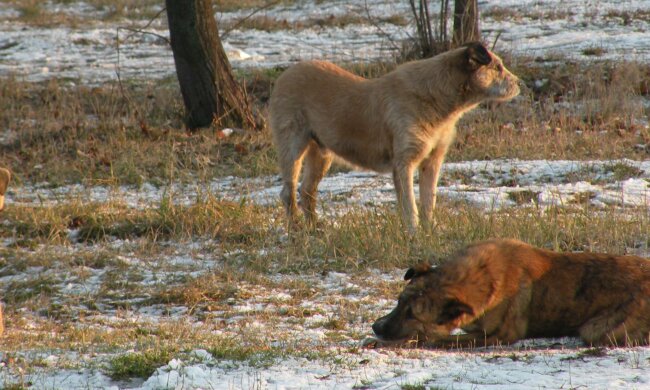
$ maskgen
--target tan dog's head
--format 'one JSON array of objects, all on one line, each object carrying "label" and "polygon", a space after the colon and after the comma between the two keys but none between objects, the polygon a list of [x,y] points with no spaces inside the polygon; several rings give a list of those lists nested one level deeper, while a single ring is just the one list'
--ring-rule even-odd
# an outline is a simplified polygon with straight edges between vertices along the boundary
[{"label": "tan dog's head", "polygon": [[402,341],[410,339],[416,339],[420,341],[434,341],[438,338],[448,336],[452,330],[458,327],[463,315],[473,315],[472,308],[446,293],[441,285],[441,274],[427,263],[422,263],[408,270],[403,278],[410,281],[398,298],[398,306],[385,316],[376,320],[372,327],[374,332],[379,339],[387,341]]},{"label": "tan dog's head", "polygon": [[505,101],[512,99],[520,93],[520,80],[505,67],[501,59],[495,54],[490,51],[481,43],[469,43],[463,48],[459,49],[461,56],[462,66],[469,76],[465,89],[468,94],[480,101],[486,100]]},{"label": "tan dog's head", "polygon": [[5,195],[11,176],[10,172],[6,169],[4,168],[0,168],[0,210],[1,212],[4,208],[4,199]]}]

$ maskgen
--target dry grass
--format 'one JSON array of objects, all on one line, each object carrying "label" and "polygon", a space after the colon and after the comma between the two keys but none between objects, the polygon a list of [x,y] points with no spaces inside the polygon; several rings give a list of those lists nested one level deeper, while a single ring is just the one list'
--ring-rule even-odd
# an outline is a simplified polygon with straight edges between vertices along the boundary
[{"label": "dry grass", "polygon": [[[253,367],[264,367],[289,356],[328,361],[334,366],[352,364],[338,359],[331,346],[354,345],[370,332],[370,324],[378,315],[375,303],[382,298],[393,300],[402,286],[401,280],[377,280],[372,274],[378,269],[395,270],[427,258],[436,262],[470,242],[492,237],[515,237],[539,246],[559,250],[588,250],[625,253],[628,248],[649,248],[650,215],[642,210],[577,207],[525,208],[486,212],[461,202],[441,201],[434,224],[410,238],[404,232],[393,207],[361,208],[345,212],[326,212],[317,231],[299,231],[287,237],[279,207],[263,207],[219,201],[208,194],[189,206],[162,205],[135,211],[117,202],[106,206],[62,201],[60,206],[13,206],[4,212],[5,221],[0,226],[0,238],[17,242],[0,252],[0,277],[20,276],[1,288],[6,310],[5,356],[16,356],[11,369],[36,370],[39,363],[24,354],[55,349],[84,355],[109,354],[105,365],[95,366],[118,380],[146,376],[173,358],[192,360],[189,351],[206,348],[214,358],[245,362]],[[320,282],[332,272],[344,273],[357,285],[341,288]],[[91,280],[99,287],[80,294],[69,294],[69,285]],[[156,321],[132,320],[139,310],[160,310]],[[315,345],[304,330],[321,331],[325,337]],[[178,256],[197,260],[180,266],[172,260]],[[85,363],[61,361],[59,367],[76,368]],[[73,229],[79,230],[78,240],[67,234]],[[347,298],[371,296],[370,301]],[[354,354],[357,347],[342,347]]]},{"label": "dry grass", "polygon": [[[157,361],[146,354],[163,348],[180,351],[210,346],[224,356],[258,362],[283,356],[302,356],[309,351],[326,354],[328,343],[359,339],[369,331],[367,325],[378,315],[372,306],[344,298],[347,294],[355,296],[371,294],[377,298],[394,299],[401,285],[399,279],[334,292],[308,282],[331,272],[344,272],[355,280],[364,280],[372,270],[404,268],[423,259],[441,261],[450,253],[471,242],[492,237],[515,237],[543,247],[559,250],[588,250],[625,253],[627,248],[649,248],[650,216],[641,210],[610,209],[600,210],[578,207],[526,208],[487,212],[460,202],[442,202],[436,214],[436,223],[410,238],[405,235],[392,206],[364,209],[324,216],[317,232],[299,231],[287,239],[277,209],[202,202],[178,210],[158,209],[127,212],[119,208],[107,209],[89,207],[86,212],[94,217],[94,228],[105,232],[89,247],[49,235],[38,237],[38,249],[17,247],[3,249],[1,267],[2,275],[27,275],[3,287],[7,326],[6,343],[9,352],[57,348],[81,352],[137,349],[138,354],[117,361],[114,376],[131,375],[122,363],[127,361],[150,368],[147,362]],[[329,340],[316,350],[301,339],[290,342],[291,349],[274,349],[258,335],[245,334],[249,322],[282,324],[284,331],[277,331],[268,337],[292,340],[291,326],[323,329]],[[190,277],[201,268],[200,263],[184,268],[162,261],[174,256],[189,237],[200,242],[218,241],[218,250],[204,244],[193,256],[211,259],[219,264],[215,269]],[[148,218],[156,213],[173,227],[162,240],[159,235],[151,233],[125,241],[131,243],[115,247],[111,244],[121,233],[111,233],[115,225],[135,219],[146,221],[144,231],[155,232],[160,222]],[[25,225],[25,215],[35,213],[28,219],[36,232],[41,208],[12,207],[0,231],[1,238],[11,237],[19,226]],[[161,307],[169,313],[185,310],[157,323],[141,323],[136,326],[126,319],[129,312],[148,307]],[[70,295],[65,288],[68,284],[86,278],[98,278],[99,289],[80,295]],[[65,221],[70,215],[67,208],[56,207],[48,211],[48,220]],[[249,303],[278,308],[239,312],[238,305]],[[242,338],[214,339],[214,330],[239,334]],[[300,303],[315,299],[330,309],[308,308]],[[230,210],[217,219],[211,211],[213,207]],[[120,318],[124,312],[125,321],[105,322],[108,314]],[[160,275],[155,283],[150,282],[150,272]],[[282,301],[274,298],[279,291],[287,295]],[[328,317],[318,321],[309,320],[316,315]],[[190,326],[194,321],[206,321],[202,326]],[[211,219],[214,226],[206,229],[206,221]],[[57,244],[70,248],[62,253]],[[229,234],[214,235],[218,230]],[[278,273],[288,275],[278,280]]]},{"label": "dry grass", "polygon": [[[66,183],[161,184],[227,175],[256,176],[276,173],[275,154],[267,133],[256,134],[244,133],[223,139],[215,128],[191,135],[182,129],[183,109],[175,79],[153,84],[130,83],[123,92],[116,84],[97,87],[70,86],[54,81],[30,85],[7,78],[0,88],[0,108],[4,113],[0,125],[11,130],[9,139],[0,146],[0,162],[16,171],[18,181],[47,181],[54,185]],[[529,87],[514,103],[481,109],[466,116],[459,125],[458,137],[449,154],[449,160],[510,158],[591,159],[618,158],[645,159],[650,151],[650,131],[647,126],[648,112],[643,103],[650,84],[650,67],[633,63],[613,63],[569,64],[562,66],[548,67],[538,64],[535,59],[510,59],[514,72],[520,75]],[[240,76],[264,110],[274,79],[282,72],[274,70],[240,72]],[[353,71],[368,77],[376,77],[392,69],[395,64],[349,65]]]},{"label": "dry grass", "polygon": [[[528,207],[488,212],[462,202],[443,201],[431,226],[425,226],[413,237],[408,237],[391,205],[344,212],[337,211],[325,212],[316,231],[300,230],[286,237],[282,212],[279,207],[264,207],[220,201],[209,194],[188,206],[173,205],[164,200],[160,206],[138,211],[117,203],[112,206],[64,203],[60,206],[42,207],[13,207],[5,213],[6,222],[0,229],[0,238],[18,238],[12,248],[5,250],[4,272],[18,272],[26,266],[46,265],[17,255],[16,251],[31,250],[37,245],[103,244],[116,240],[128,240],[164,244],[168,242],[186,242],[197,239],[218,241],[222,250],[239,253],[227,262],[235,269],[242,266],[253,272],[302,272],[307,270],[360,272],[367,269],[405,267],[422,259],[439,258],[470,242],[495,237],[512,237],[555,250],[595,250],[624,253],[626,249],[649,245],[646,233],[650,227],[648,214],[627,209],[592,209],[587,205],[559,207],[555,206],[543,209]],[[83,265],[98,269],[122,266],[107,256],[98,251],[95,256],[66,262],[67,266]],[[171,290],[159,300],[175,301],[179,295],[197,295],[188,290],[176,293]],[[221,284],[211,280],[197,285]],[[77,232],[73,237],[69,233],[72,228]],[[59,262],[65,255],[51,260]]]},{"label": "dry grass", "polygon": [[[86,354],[107,353],[111,358],[99,368],[119,379],[145,376],[170,358],[183,357],[192,349],[205,348],[216,358],[247,362],[259,368],[287,355],[329,360],[336,366],[351,364],[332,357],[331,346],[352,345],[370,331],[369,324],[377,315],[378,307],[346,298],[363,294],[393,300],[402,282],[379,280],[370,287],[363,283],[375,270],[393,271],[424,259],[438,261],[465,244],[490,237],[512,237],[555,250],[588,250],[624,253],[631,248],[646,250],[649,246],[650,216],[645,209],[589,207],[587,192],[575,204],[545,208],[528,207],[488,211],[461,202],[441,200],[434,223],[407,237],[392,206],[360,207],[345,211],[328,205],[316,231],[299,231],[287,236],[282,208],[223,201],[218,194],[203,192],[188,205],[177,205],[167,198],[142,209],[132,208],[118,198],[106,203],[90,203],[81,197],[61,198],[55,205],[11,205],[2,215],[0,238],[10,244],[0,248],[0,277],[18,277],[3,284],[0,291],[6,310],[5,357],[16,356],[12,364],[26,372],[38,366],[24,354],[55,349]],[[57,81],[31,84],[5,78],[0,86],[0,128],[9,129],[0,145],[0,164],[15,171],[15,185],[47,181],[52,188],[65,183],[100,184],[108,186],[150,184],[167,188],[176,183],[206,183],[214,177],[231,175],[252,177],[277,174],[275,156],[267,131],[255,135],[246,131],[224,138],[217,127],[189,135],[182,127],[182,103],[175,79],[152,83],[127,81],[124,89],[109,83],[97,87],[73,86]],[[451,161],[500,158],[581,159],[648,158],[650,138],[647,109],[642,102],[650,93],[650,67],[635,63],[563,63],[549,68],[543,59],[507,58],[511,68],[529,85],[522,97],[507,105],[481,108],[461,121],[457,140],[448,157]],[[238,75],[263,110],[274,82],[282,69],[239,71]],[[357,286],[337,291],[316,283],[337,271],[359,281]],[[355,73],[375,78],[395,68],[395,63],[345,65]],[[633,166],[613,163],[607,170],[618,180],[639,175]],[[133,323],[131,314],[147,307],[161,311],[157,321]],[[92,280],[97,288],[74,295],[67,290],[67,285]],[[325,338],[317,344],[299,337],[303,329],[321,330]],[[45,18],[37,3],[25,3],[24,17]],[[515,202],[526,205],[537,194],[523,191],[512,196]],[[253,7],[263,2],[217,2],[222,7]],[[245,311],[239,307],[251,303],[272,309]],[[116,15],[125,12],[126,1],[115,4]],[[169,261],[179,256],[189,259],[184,266]],[[275,329],[266,335],[249,324]],[[114,6],[99,0],[90,2],[96,7]],[[319,301],[316,307],[302,307],[304,301]],[[586,171],[580,177],[596,180],[593,172]],[[278,292],[286,293],[286,301],[276,298]]]},{"label": "dry grass", "polygon": [[275,169],[269,140],[257,134],[237,135],[223,140],[214,129],[193,135],[183,132],[181,103],[177,87],[171,83],[129,87],[125,95],[117,85],[96,88],[63,86],[55,81],[39,84],[28,84],[9,79],[1,85],[0,108],[5,114],[0,121],[4,128],[11,129],[9,140],[0,146],[0,162],[14,170],[18,181],[47,181],[54,185],[72,182],[130,184],[140,184],[148,180],[155,184],[233,174],[245,176],[267,174]]},{"label": "dry grass", "polygon": [[374,18],[370,21],[366,15],[360,15],[356,13],[347,13],[339,15],[331,15],[320,18],[308,18],[289,22],[285,19],[280,19],[263,15],[254,16],[240,20],[233,20],[226,23],[222,23],[220,27],[227,31],[234,28],[241,29],[251,29],[265,31],[269,32],[283,30],[291,30],[296,31],[314,28],[329,28],[334,27],[343,28],[349,25],[360,24],[380,23],[381,24],[387,23],[402,26],[407,26],[408,22],[404,16],[396,14],[384,17]]}]

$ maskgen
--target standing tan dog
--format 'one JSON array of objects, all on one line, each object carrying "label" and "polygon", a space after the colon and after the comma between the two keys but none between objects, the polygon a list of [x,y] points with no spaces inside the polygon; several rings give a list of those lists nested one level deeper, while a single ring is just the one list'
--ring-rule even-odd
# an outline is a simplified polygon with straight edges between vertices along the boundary
[{"label": "standing tan dog", "polygon": [[316,61],[300,63],[285,71],[277,81],[270,99],[270,124],[277,150],[283,183],[281,197],[292,223],[297,213],[296,188],[303,160],[305,167],[300,192],[300,204],[309,224],[315,221],[317,186],[329,168],[334,154],[355,165],[379,172],[392,172],[399,206],[405,223],[413,231],[419,223],[413,188],[414,171],[419,167],[421,212],[427,220],[431,218],[436,200],[436,191],[440,168],[447,150],[455,135],[455,124],[463,114],[482,102],[491,100],[504,101],[515,97],[519,92],[518,79],[503,66],[501,59],[478,42],[427,59],[404,64],[382,77],[368,80],[354,75],[331,63]]},{"label": "standing tan dog", "polygon": [[4,200],[5,194],[11,178],[11,174],[10,174],[9,170],[8,170],[4,168],[0,168],[0,210],[1,212],[4,208]]},{"label": "standing tan dog", "polygon": [[[559,253],[537,248],[515,240],[492,240],[470,246],[435,269],[426,264],[408,270],[404,278],[410,281],[401,294],[396,308],[390,313],[374,322],[373,329],[380,340],[406,340],[414,338],[427,344],[444,347],[463,346],[483,346],[514,342],[523,338],[573,336],[580,336],[587,344],[623,346],[650,344],[650,260],[632,256],[618,256],[590,253]],[[468,334],[454,336],[449,333],[458,327]]]}]

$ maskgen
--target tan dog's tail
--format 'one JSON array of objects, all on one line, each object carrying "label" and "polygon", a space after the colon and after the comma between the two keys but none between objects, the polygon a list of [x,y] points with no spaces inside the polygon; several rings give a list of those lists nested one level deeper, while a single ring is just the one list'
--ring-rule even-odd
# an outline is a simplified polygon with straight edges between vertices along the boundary
[{"label": "tan dog's tail", "polygon": [[10,171],[4,168],[0,168],[0,210],[1,212],[4,208],[4,200],[5,194],[11,178],[11,174]]}]

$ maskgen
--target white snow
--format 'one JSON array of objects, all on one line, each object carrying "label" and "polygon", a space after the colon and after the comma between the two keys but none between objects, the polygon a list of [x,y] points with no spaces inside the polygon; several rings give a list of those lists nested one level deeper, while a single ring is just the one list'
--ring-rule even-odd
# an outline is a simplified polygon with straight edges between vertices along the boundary
[{"label": "white snow", "polygon": [[[595,389],[650,389],[650,354],[647,348],[614,349],[606,352],[606,357],[580,356],[581,350],[571,349],[513,348],[478,350],[473,352],[410,350],[364,350],[358,353],[339,353],[339,359],[348,361],[345,367],[330,366],[303,358],[282,359],[265,368],[255,367],[240,363],[216,360],[203,350],[193,351],[192,355],[199,357],[200,362],[185,362],[175,358],[162,367],[140,385],[127,388],[152,390],[161,389],[297,389],[370,388],[398,388],[403,385],[425,385],[429,387],[447,389],[494,389],[511,390],[578,388]],[[87,370],[61,370],[54,375],[27,376],[36,388],[118,388],[110,379],[100,373]]]},{"label": "white snow", "polygon": [[[255,315],[274,316],[292,311],[292,290],[243,284],[237,287],[247,292],[247,298],[235,297],[228,299],[228,311],[214,309],[207,320],[193,320],[188,307],[153,304],[120,310],[100,301],[101,313],[94,312],[70,326],[104,327],[183,322],[199,327],[210,321],[223,321],[228,327],[214,331],[215,335],[241,336],[240,330],[268,337],[269,346],[283,345],[272,337],[276,329],[332,358],[276,357],[267,365],[257,366],[244,362],[218,360],[201,348],[175,357],[149,377],[127,383],[115,382],[100,369],[114,355],[57,351],[25,352],[21,356],[41,363],[25,372],[13,367],[0,347],[0,386],[21,381],[36,389],[238,389],[359,388],[396,389],[408,384],[447,389],[650,389],[650,348],[608,349],[594,356],[575,339],[527,340],[508,347],[462,351],[442,351],[419,349],[360,349],[357,340],[330,341],[323,325],[342,309],[340,302],[352,303],[380,315],[393,307],[395,301],[375,296],[373,286],[383,283],[399,283],[402,270],[388,272],[371,271],[362,282],[343,272],[320,275],[268,275],[279,286],[289,286],[298,279],[308,284],[313,293],[294,306],[313,311],[302,323],[279,322],[271,329]],[[33,26],[20,20],[19,2],[0,2],[0,77],[15,76],[32,82],[54,78],[82,84],[102,83],[122,77],[154,80],[175,75],[164,15],[145,30],[153,34],[132,33],[128,28],[142,28],[147,20],[101,21],[109,9],[98,9],[84,2],[48,1],[41,4],[45,12],[65,14],[86,20],[74,25]],[[547,161],[497,160],[445,163],[439,193],[442,198],[465,201],[485,209],[525,207],[547,207],[557,203],[626,208],[647,214],[650,204],[650,161]],[[604,52],[598,59],[650,61],[650,17],[650,0],[483,0],[478,3],[483,13],[497,15],[500,8],[513,11],[513,17],[482,16],[482,30],[490,41],[500,32],[496,50],[543,57],[558,53],[580,61],[594,59],[582,51],[599,47]],[[224,46],[234,66],[284,66],[300,60],[367,61],[392,57],[401,40],[413,34],[413,28],[383,22],[271,32],[237,29],[224,34]],[[169,193],[176,203],[186,205],[195,202],[198,193],[210,193],[222,199],[277,206],[281,182],[274,176],[250,179],[227,177],[204,183],[175,184],[170,187],[157,187],[146,182],[141,188],[74,185],[52,188],[46,182],[10,187],[7,203],[36,207],[64,202],[122,202],[134,208],[154,207]],[[174,284],[179,275],[197,277],[212,271],[238,252],[214,253],[212,257],[191,253],[210,243],[179,244],[179,250],[151,262],[126,252],[117,259],[138,272],[138,286],[146,291],[128,301],[135,304],[148,298],[146,287]],[[328,175],[319,188],[322,207],[327,211],[395,202],[391,177],[362,171]],[[291,22],[345,15],[382,17],[394,15],[409,17],[408,1],[353,0],[345,1],[296,1],[271,7],[258,14]],[[109,269],[67,265],[50,268],[28,266],[23,271],[0,276],[0,286],[45,277],[68,298],[91,296],[99,292]],[[48,256],[51,250],[71,257],[97,248],[74,246],[62,248],[35,248],[33,256]],[[348,326],[362,335],[371,335],[370,323],[359,316]],[[220,24],[244,18],[251,10],[216,14]],[[23,310],[22,327],[29,331],[40,326],[27,310]],[[629,175],[616,176],[616,166],[631,167]],[[117,248],[129,247],[128,241],[117,240],[109,244]],[[3,143],[15,136],[9,129],[0,134]],[[615,15],[628,12],[629,21]],[[68,237],[73,240],[78,232],[71,230]],[[139,15],[140,8],[127,11]]]},{"label": "white snow", "polygon": [[[529,204],[541,207],[575,202],[597,206],[612,205],[630,207],[647,207],[650,203],[650,161],[615,160],[607,161],[492,160],[446,163],[443,167],[442,183],[438,193],[443,198],[464,200],[479,207],[490,209],[519,206],[516,201],[517,195],[525,192],[531,195]],[[93,202],[122,202],[134,208],[151,206],[170,194],[175,203],[186,205],[194,203],[199,193],[210,193],[224,200],[240,201],[244,199],[262,205],[273,205],[278,203],[281,184],[278,176],[270,176],[249,179],[234,177],[220,178],[205,184],[175,184],[170,188],[146,184],[139,188],[126,186],[115,187],[72,185],[51,188],[47,183],[11,188],[7,195],[9,202],[23,205],[38,204],[50,204],[77,199]],[[319,196],[323,199],[320,206],[355,207],[359,205],[376,205],[396,202],[391,175],[353,171],[327,176],[319,186]],[[626,167],[637,172],[636,176],[618,180],[612,171],[617,167]],[[456,173],[470,177],[470,185],[453,178]]]},{"label": "white snow", "polygon": [[[47,2],[45,9],[49,12],[61,12],[74,15],[87,15],[89,21],[74,26],[32,27],[20,21],[18,12],[8,4],[0,4],[0,75],[14,75],[33,81],[53,78],[77,80],[83,83],[98,83],[117,79],[118,71],[122,78],[139,78],[156,79],[175,75],[164,14],[146,28],[147,34],[135,33],[130,30],[143,28],[149,21],[101,22],[101,11],[93,11],[83,2],[64,4]],[[485,15],[481,21],[481,27],[487,40],[495,40],[498,33],[497,50],[540,57],[561,53],[573,59],[593,59],[582,52],[586,49],[600,48],[604,51],[597,59],[618,59],[644,61],[650,60],[650,20],[634,15],[650,11],[650,0],[623,0],[511,1],[483,0],[479,6]],[[351,0],[347,1],[299,1],[276,5],[255,14],[290,22],[350,14],[365,18],[370,14],[374,23],[352,24],[341,27],[318,26],[292,31],[268,31],[237,29],[224,33],[224,44],[234,67],[286,65],[300,60],[317,59],[351,62],[390,59],[401,46],[401,41],[415,33],[413,25],[403,26],[377,21],[378,16],[400,15],[407,20],[411,19],[408,1],[393,2],[384,0]],[[219,13],[215,16],[223,23],[242,19],[250,14],[250,10]],[[507,8],[518,16],[505,18],[490,16],[490,10]],[[614,13],[628,12],[630,19],[627,23]]]}]

